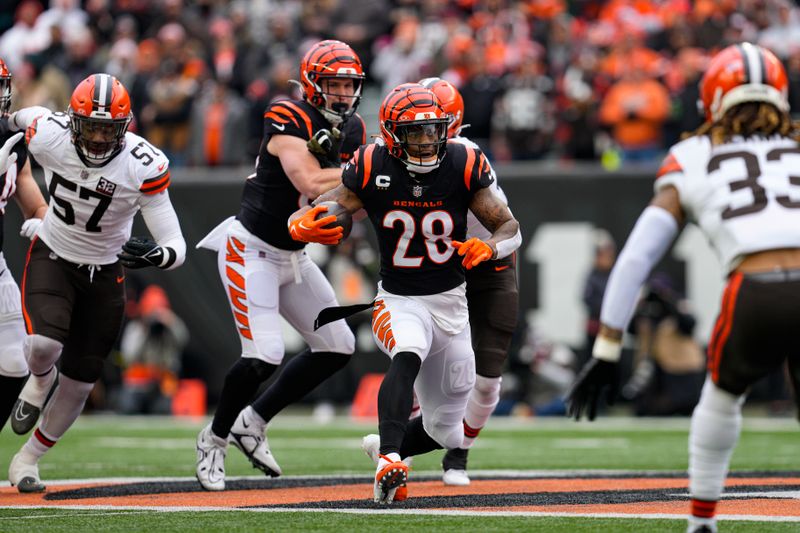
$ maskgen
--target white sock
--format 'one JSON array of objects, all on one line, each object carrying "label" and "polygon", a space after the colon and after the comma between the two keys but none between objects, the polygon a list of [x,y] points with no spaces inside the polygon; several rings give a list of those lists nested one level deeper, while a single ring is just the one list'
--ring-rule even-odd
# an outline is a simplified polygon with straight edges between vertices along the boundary
[{"label": "white sock", "polygon": [[31,374],[23,389],[18,398],[41,409],[48,394],[58,374],[54,366],[51,366],[49,371],[42,375]]},{"label": "white sock", "polygon": [[499,401],[502,378],[500,377],[491,378],[477,375],[475,384],[469,396],[464,418],[465,425],[464,430],[464,439],[461,447],[467,449],[471,447],[477,437],[480,430],[485,426]]},{"label": "white sock", "polygon": [[43,418],[39,428],[48,439],[55,441],[62,437],[75,421],[82,411],[85,403],[95,384],[74,380],[62,374],[55,390],[43,413]]},{"label": "white sock", "polygon": [[735,396],[724,391],[707,378],[699,402],[692,415],[689,443],[689,462],[690,494],[693,499],[708,501],[718,501],[722,494],[730,460],[738,439],[742,423],[741,409],[745,396]]},{"label": "white sock", "polygon": [[29,462],[37,462],[46,452],[50,450],[55,443],[55,440],[50,438],[37,429],[29,438],[20,450],[20,453],[27,455],[30,460]]}]

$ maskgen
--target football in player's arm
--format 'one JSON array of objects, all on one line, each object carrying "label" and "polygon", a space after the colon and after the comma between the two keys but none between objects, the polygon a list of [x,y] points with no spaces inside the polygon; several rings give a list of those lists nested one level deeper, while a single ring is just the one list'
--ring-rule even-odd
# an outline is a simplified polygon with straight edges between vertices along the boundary
[{"label": "football in player's arm", "polygon": [[[43,168],[51,202],[33,240],[26,263],[22,293],[22,304],[27,334],[24,344],[31,375],[18,399],[11,428],[20,435],[31,430],[42,413],[42,422],[10,463],[9,479],[22,493],[45,490],[38,473],[38,460],[62,437],[78,417],[89,394],[118,335],[123,318],[125,302],[125,268],[156,267],[170,270],[184,263],[185,243],[167,191],[170,181],[169,162],[163,153],[139,136],[126,131],[132,119],[130,97],[118,79],[103,73],[90,75],[74,89],[67,113],[53,113],[41,107],[23,108],[9,118],[10,129],[24,131],[27,148]],[[153,237],[131,237],[130,232],[135,214],[140,211]],[[54,366],[60,358],[60,371]]]}]

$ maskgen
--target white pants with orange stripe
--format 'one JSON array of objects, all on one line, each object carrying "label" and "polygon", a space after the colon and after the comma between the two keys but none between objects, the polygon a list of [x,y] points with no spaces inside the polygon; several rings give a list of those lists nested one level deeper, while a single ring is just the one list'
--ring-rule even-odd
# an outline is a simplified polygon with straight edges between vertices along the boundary
[{"label": "white pants with orange stripe", "polygon": [[353,353],[355,345],[354,336],[344,320],[339,320],[314,331],[313,324],[319,312],[324,308],[338,305],[333,289],[317,265],[313,263],[304,250],[290,251],[275,248],[247,231],[237,219],[228,223],[225,239],[218,251],[218,268],[234,317],[235,324],[242,344],[242,357],[256,358],[277,366],[282,362],[285,350],[281,330],[281,315],[300,333],[313,352]]},{"label": "white pants with orange stripe", "polygon": [[0,375],[11,377],[23,377],[27,375],[28,369],[23,350],[23,342],[27,335],[23,321],[20,290],[9,270],[2,252],[0,252]]},{"label": "white pants with orange stripe", "polygon": [[421,358],[422,364],[414,386],[422,414],[423,425],[427,433],[445,449],[460,448],[463,438],[463,420],[468,398],[475,381],[475,365],[470,332],[466,311],[466,298],[462,287],[446,293],[426,296],[404,296],[391,294],[379,287],[376,303],[373,312],[373,336],[379,348],[390,357],[401,352],[413,352]]}]

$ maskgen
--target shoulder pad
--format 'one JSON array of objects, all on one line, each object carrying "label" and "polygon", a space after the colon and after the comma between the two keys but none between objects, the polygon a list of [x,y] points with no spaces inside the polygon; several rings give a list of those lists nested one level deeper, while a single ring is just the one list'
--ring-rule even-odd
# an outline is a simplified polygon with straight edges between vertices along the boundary
[{"label": "shoulder pad", "polygon": [[695,136],[686,139],[672,146],[667,154],[657,172],[656,179],[674,173],[683,174],[697,166],[704,167],[710,154],[710,142],[707,136]]},{"label": "shoulder pad", "polygon": [[34,143],[34,148],[45,149],[51,145],[59,144],[59,137],[67,136],[67,139],[71,135],[69,127],[69,121],[65,113],[44,113],[33,120],[25,131],[25,142],[29,146]]},{"label": "shoulder pad", "polygon": [[156,148],[144,139],[129,132],[126,137],[129,148],[125,147],[137,180],[141,182],[139,189],[143,194],[152,195],[157,194],[167,189],[170,184],[170,178],[169,161],[165,154]]},{"label": "shoulder pad", "polygon": [[310,139],[313,135],[313,130],[312,121],[307,111],[303,109],[299,102],[289,100],[281,100],[271,104],[267,109],[264,115],[266,133],[271,134],[284,134],[297,136],[306,139]]}]

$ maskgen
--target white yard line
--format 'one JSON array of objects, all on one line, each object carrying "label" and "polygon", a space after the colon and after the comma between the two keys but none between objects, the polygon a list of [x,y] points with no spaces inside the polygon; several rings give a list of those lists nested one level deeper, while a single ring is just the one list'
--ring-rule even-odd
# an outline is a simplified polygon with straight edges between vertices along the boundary
[{"label": "white yard line", "polygon": [[[378,515],[421,515],[426,516],[529,517],[602,518],[642,519],[664,519],[685,520],[686,516],[682,514],[650,513],[637,514],[621,513],[577,513],[555,512],[476,511],[466,510],[433,510],[411,509],[336,509],[304,508],[263,508],[235,509],[219,507],[137,506],[110,506],[60,505],[44,508],[37,506],[0,506],[0,509],[47,509],[80,510],[179,512],[246,512],[269,513],[295,513],[299,512],[320,513],[332,513]],[[717,515],[717,521],[799,522],[800,517],[796,516],[727,515]],[[30,515],[22,517],[12,517],[15,520],[52,518],[52,515]],[[109,512],[108,515],[124,513]],[[92,515],[100,515],[103,513],[92,513]]]}]

